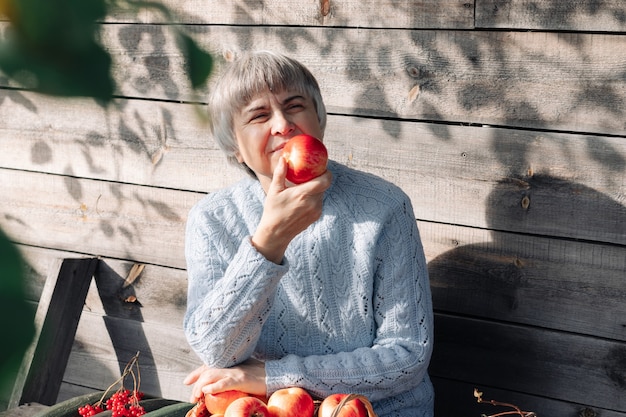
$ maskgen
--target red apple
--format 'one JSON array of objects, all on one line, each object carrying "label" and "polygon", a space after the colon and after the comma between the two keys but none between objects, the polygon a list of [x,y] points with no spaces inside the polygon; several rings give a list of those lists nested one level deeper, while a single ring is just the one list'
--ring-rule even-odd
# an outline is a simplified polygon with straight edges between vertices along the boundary
[{"label": "red apple", "polygon": [[[346,402],[337,415],[337,417],[368,417],[368,411],[364,404],[358,399],[354,399]],[[340,393],[328,395],[321,403],[318,412],[318,417],[330,417],[335,409],[344,398],[345,398],[350,394]]]},{"label": "red apple", "polygon": [[235,399],[226,409],[223,417],[271,417],[268,407],[263,401],[258,398],[251,396]]},{"label": "red apple", "polygon": [[313,417],[315,407],[314,402],[310,394],[302,388],[296,387],[290,387],[277,390],[269,397],[267,405],[270,412],[271,417]]},{"label": "red apple", "polygon": [[211,415],[218,414],[224,414],[228,406],[235,400],[241,398],[251,396],[244,392],[236,390],[229,390],[213,394],[205,394],[204,399],[205,404],[207,409]]},{"label": "red apple", "polygon": [[211,413],[209,413],[206,407],[204,400],[200,400],[186,413],[185,417],[209,417]]},{"label": "red apple", "polygon": [[288,170],[286,176],[287,180],[293,183],[298,184],[306,182],[324,173],[326,169],[328,158],[328,153],[324,144],[318,139],[309,135],[303,134],[292,137],[285,145],[282,151],[282,155],[288,164]]}]

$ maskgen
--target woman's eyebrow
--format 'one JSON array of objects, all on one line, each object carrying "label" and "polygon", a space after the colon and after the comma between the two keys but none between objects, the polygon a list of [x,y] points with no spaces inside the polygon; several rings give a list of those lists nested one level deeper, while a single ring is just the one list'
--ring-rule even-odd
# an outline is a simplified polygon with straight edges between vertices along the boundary
[{"label": "woman's eyebrow", "polygon": [[[267,106],[264,102],[257,105],[253,104],[243,108],[241,113],[244,114],[253,113],[257,111],[267,110]],[[303,100],[307,99],[302,95],[300,94],[293,94],[295,95],[289,96],[282,101],[281,105],[289,104],[288,103],[295,100]]]},{"label": "woman's eyebrow", "polygon": [[248,107],[243,108],[242,113],[244,114],[249,113],[253,113],[257,111],[264,110],[268,107],[263,103],[260,104],[256,105],[254,105],[254,104]]},{"label": "woman's eyebrow", "polygon": [[295,94],[295,95],[287,97],[282,103],[283,105],[291,101],[300,99],[304,100],[307,99],[303,96],[299,94]]}]

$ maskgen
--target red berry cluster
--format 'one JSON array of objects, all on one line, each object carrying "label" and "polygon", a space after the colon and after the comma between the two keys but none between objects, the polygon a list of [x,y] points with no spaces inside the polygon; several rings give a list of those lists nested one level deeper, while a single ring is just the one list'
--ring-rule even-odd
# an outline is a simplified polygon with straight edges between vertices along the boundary
[{"label": "red berry cluster", "polygon": [[121,390],[113,394],[106,402],[106,409],[112,411],[112,417],[137,417],[142,416],[145,412],[144,408],[137,403],[142,399],[144,395],[142,392],[136,391],[131,392],[130,390]]},{"label": "red berry cluster", "polygon": [[[114,393],[105,403],[107,410],[111,410],[112,414],[112,417],[140,417],[146,413],[143,407],[138,402],[143,398],[144,394],[138,391],[121,390]],[[94,405],[88,404],[79,408],[78,411],[81,417],[91,417],[103,411],[102,407],[98,403]]]},{"label": "red berry cluster", "polygon": [[78,408],[78,413],[83,417],[92,417],[97,414],[103,411],[102,407],[99,405],[95,405],[87,404],[83,406]]}]

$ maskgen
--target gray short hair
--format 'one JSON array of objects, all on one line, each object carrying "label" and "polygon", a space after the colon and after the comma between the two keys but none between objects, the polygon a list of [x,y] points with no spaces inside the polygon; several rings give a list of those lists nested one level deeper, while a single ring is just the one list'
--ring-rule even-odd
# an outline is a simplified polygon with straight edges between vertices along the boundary
[{"label": "gray short hair", "polygon": [[245,52],[229,64],[211,88],[208,105],[210,131],[214,139],[225,154],[229,162],[245,169],[248,173],[253,174],[247,167],[238,163],[236,155],[238,150],[233,123],[233,115],[249,103],[257,94],[267,90],[279,92],[291,89],[312,99],[315,106],[322,133],[324,132],[326,121],[326,110],[317,81],[310,71],[298,61],[287,56],[267,51]]}]

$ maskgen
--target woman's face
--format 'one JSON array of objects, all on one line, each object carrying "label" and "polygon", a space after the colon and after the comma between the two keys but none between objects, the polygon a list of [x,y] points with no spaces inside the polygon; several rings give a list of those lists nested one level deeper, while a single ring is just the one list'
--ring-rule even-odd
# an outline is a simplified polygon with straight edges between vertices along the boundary
[{"label": "woman's face", "polygon": [[277,93],[266,90],[256,96],[234,116],[234,129],[239,150],[236,157],[240,163],[245,163],[257,176],[266,193],[269,187],[274,170],[282,154],[282,150],[287,141],[294,136],[300,134],[306,134],[314,136],[322,140],[322,133],[314,103],[311,98],[289,90]]}]

